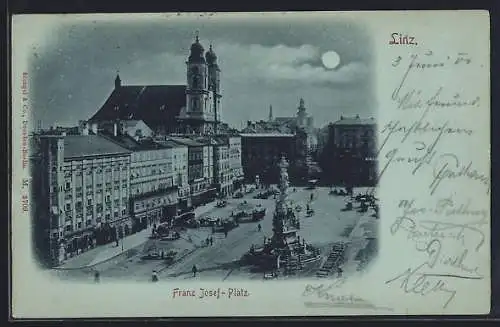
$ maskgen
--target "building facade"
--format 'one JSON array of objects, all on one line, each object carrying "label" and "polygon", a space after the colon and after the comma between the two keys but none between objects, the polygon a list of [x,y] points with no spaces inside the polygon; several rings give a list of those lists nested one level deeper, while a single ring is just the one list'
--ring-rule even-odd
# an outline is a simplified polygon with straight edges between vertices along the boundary
[{"label": "building facade", "polygon": [[190,188],[188,174],[188,146],[168,139],[164,137],[155,138],[155,142],[160,144],[171,149],[172,151],[173,185],[177,188],[178,200],[178,205],[177,212],[183,208],[188,208],[190,201]]},{"label": "building facade", "polygon": [[228,138],[220,137],[214,138],[214,181],[218,192],[221,197],[226,197],[230,195],[233,190],[232,175],[232,171],[230,165],[229,140]]},{"label": "building facade", "polygon": [[242,183],[244,179],[244,175],[242,163],[242,145],[241,136],[237,135],[228,135],[229,151],[229,164],[231,172],[231,178],[233,186],[232,191],[240,188]]},{"label": "building facade", "polygon": [[242,163],[245,180],[250,183],[254,183],[258,176],[259,180],[263,183],[269,183],[267,184],[277,183],[279,179],[279,169],[277,165],[283,154],[292,164],[296,157],[296,139],[295,134],[288,134],[272,133],[267,134],[248,133],[250,134],[241,133]]},{"label": "building facade", "polygon": [[213,184],[213,147],[210,143],[196,141],[192,139],[184,137],[169,137],[168,139],[181,145],[187,146],[188,150],[188,158],[187,162],[188,172],[188,181],[190,188],[190,196],[185,203],[186,207],[180,208],[183,210],[209,202],[215,198],[216,194],[216,190]]},{"label": "building facade", "polygon": [[51,265],[58,265],[68,258],[99,244],[109,243],[126,234],[131,233],[131,222],[129,200],[130,151],[102,137],[95,135],[66,135],[38,135],[39,156],[33,170],[34,181],[33,196],[36,202],[35,216],[38,232],[42,232],[45,237],[42,248],[46,251]]},{"label": "building facade", "polygon": [[132,232],[142,230],[152,225],[157,224],[166,219],[173,217],[177,214],[178,195],[173,166],[173,148],[156,142],[149,138],[144,138],[136,140],[127,134],[116,134],[112,135],[105,135],[108,139],[131,151],[130,168],[130,202],[131,214],[133,223],[132,228]]},{"label": "building facade", "polygon": [[327,178],[330,182],[348,185],[371,186],[376,184],[378,171],[377,148],[377,140],[376,135],[377,127],[374,118],[364,119],[358,116],[352,117],[345,117],[341,116],[341,119],[329,125],[329,131],[328,140],[323,152],[322,161],[322,166],[332,167],[328,170],[324,168]]}]

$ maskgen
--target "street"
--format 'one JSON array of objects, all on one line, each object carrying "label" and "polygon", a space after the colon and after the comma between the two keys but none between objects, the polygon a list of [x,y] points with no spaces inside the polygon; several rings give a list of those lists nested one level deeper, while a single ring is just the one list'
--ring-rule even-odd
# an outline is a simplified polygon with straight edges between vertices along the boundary
[{"label": "street", "polygon": [[[226,238],[223,233],[212,234],[211,228],[203,227],[196,229],[189,229],[181,235],[181,239],[174,241],[147,241],[143,251],[137,251],[131,254],[129,258],[113,260],[95,268],[100,271],[101,280],[122,280],[149,281],[153,270],[157,270],[160,282],[166,279],[238,280],[245,279],[262,279],[263,275],[250,272],[247,267],[240,267],[238,261],[250,248],[252,244],[259,245],[264,242],[264,237],[272,237],[272,219],[275,203],[272,196],[266,200],[252,198],[258,191],[239,199],[229,199],[226,208],[213,208],[201,216],[209,216],[227,218],[240,202],[246,201],[251,204],[260,204],[267,209],[265,218],[259,222],[243,222],[236,228],[230,231]],[[340,240],[347,240],[352,229],[364,214],[354,211],[342,211],[345,205],[345,198],[328,195],[329,188],[317,188],[313,190],[298,188],[295,193],[291,187],[289,195],[289,199],[303,208],[299,214],[301,227],[299,231],[300,237],[313,246],[320,248],[322,255],[327,256],[333,243]],[[166,250],[172,249],[178,252],[180,256],[185,255],[182,259],[170,266],[166,266],[161,260],[144,260],[140,257],[152,246]],[[68,279],[93,279],[93,270],[87,269],[59,271],[58,275]],[[312,193],[314,194],[311,206],[316,212],[312,217],[305,217],[305,206]],[[208,236],[213,236],[213,245],[203,244]],[[199,273],[193,278],[192,268],[195,264]],[[304,271],[300,276],[306,275],[313,276],[315,271]],[[262,224],[262,231],[258,231],[258,223]]]}]

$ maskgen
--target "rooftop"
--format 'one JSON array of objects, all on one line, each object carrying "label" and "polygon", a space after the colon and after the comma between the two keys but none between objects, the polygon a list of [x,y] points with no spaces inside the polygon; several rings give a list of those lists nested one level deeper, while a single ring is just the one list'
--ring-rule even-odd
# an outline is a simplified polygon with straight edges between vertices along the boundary
[{"label": "rooftop", "polygon": [[177,142],[170,140],[167,139],[167,140],[156,139],[155,142],[160,144],[163,146],[173,148],[186,147],[186,145],[185,144],[181,144]]},{"label": "rooftop", "polygon": [[359,116],[351,117],[345,117],[341,116],[341,119],[333,123],[335,125],[372,125],[376,124],[374,118],[360,118]]},{"label": "rooftop", "polygon": [[186,106],[186,85],[124,85],[114,89],[100,109],[91,117],[89,121],[110,121],[118,119],[125,121],[127,120],[136,121],[142,120],[149,126],[154,127],[166,124],[170,124],[174,123],[182,108]]},{"label": "rooftop", "polygon": [[64,137],[64,158],[66,159],[79,157],[107,155],[126,154],[130,153],[129,150],[99,135],[68,135]]},{"label": "rooftop", "polygon": [[123,134],[115,136],[108,133],[102,132],[101,135],[111,141],[123,147],[132,151],[140,151],[153,150],[167,148],[168,146],[159,143],[150,138],[146,138],[137,140],[127,134]]},{"label": "rooftop", "polygon": [[204,144],[193,140],[188,138],[176,137],[169,137],[168,139],[179,144],[194,147],[199,147],[204,146]]},{"label": "rooftop", "polygon": [[289,133],[241,133],[240,136],[243,137],[293,137],[296,135]]}]

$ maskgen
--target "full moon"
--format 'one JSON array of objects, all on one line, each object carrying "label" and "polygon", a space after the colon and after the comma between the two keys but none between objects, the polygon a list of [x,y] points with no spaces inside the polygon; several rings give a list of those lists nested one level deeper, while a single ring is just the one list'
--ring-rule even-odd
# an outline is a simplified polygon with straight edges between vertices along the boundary
[{"label": "full moon", "polygon": [[334,51],[327,51],[329,52],[325,52],[322,56],[322,61],[324,66],[329,69],[333,69],[337,67],[340,63],[340,58],[338,54]]}]

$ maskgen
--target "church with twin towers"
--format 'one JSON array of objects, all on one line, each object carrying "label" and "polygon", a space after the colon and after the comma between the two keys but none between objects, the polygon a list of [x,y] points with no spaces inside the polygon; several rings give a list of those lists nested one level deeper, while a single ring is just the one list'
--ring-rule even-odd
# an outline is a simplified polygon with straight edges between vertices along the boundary
[{"label": "church with twin towers", "polygon": [[211,43],[206,51],[199,39],[198,32],[190,48],[189,55],[186,62],[186,85],[125,85],[118,73],[115,80],[115,88],[100,109],[89,119],[89,123],[105,124],[123,120],[142,120],[157,134],[196,134],[207,135],[223,133],[228,129],[226,124],[221,123],[221,101],[222,97],[220,85],[221,71],[217,61],[217,56]]}]

